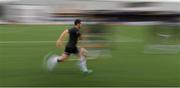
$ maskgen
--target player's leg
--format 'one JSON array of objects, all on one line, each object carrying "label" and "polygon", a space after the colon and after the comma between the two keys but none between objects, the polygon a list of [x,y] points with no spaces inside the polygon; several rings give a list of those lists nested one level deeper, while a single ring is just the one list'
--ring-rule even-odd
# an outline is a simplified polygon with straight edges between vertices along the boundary
[{"label": "player's leg", "polygon": [[62,55],[57,58],[57,62],[62,62],[69,57],[69,54],[66,52],[65,51]]},{"label": "player's leg", "polygon": [[87,62],[85,57],[86,57],[87,50],[83,48],[81,48],[78,54],[79,58],[80,58],[79,61],[79,65],[81,70],[86,73],[91,73],[92,71],[93,70],[89,70],[87,67]]},{"label": "player's leg", "polygon": [[66,46],[63,54],[57,58],[57,62],[62,62],[69,57],[69,56],[71,52],[71,48],[67,46]]},{"label": "player's leg", "polygon": [[47,67],[49,71],[52,71],[58,62],[60,62],[58,63],[65,61],[63,60],[67,59],[70,53],[70,49],[67,47],[66,46],[64,52],[61,56],[55,55],[51,56],[47,61]]},{"label": "player's leg", "polygon": [[50,71],[52,71],[58,62],[62,62],[69,57],[68,56],[68,55],[64,53],[65,54],[63,54],[60,56],[56,55],[52,55],[47,61],[47,69]]}]

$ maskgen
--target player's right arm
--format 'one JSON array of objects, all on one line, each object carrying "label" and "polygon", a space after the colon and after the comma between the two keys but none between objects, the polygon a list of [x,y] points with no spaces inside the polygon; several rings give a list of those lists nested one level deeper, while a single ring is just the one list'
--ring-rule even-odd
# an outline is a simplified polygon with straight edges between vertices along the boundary
[{"label": "player's right arm", "polygon": [[63,31],[56,42],[56,47],[59,48],[61,47],[65,38],[65,37],[68,33],[68,29],[67,29]]}]

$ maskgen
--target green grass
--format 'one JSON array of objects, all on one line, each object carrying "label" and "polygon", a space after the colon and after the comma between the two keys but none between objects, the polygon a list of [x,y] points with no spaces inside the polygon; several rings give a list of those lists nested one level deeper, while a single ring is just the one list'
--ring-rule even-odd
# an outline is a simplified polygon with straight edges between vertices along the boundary
[{"label": "green grass", "polygon": [[[148,37],[149,39],[148,31],[150,30],[145,26],[113,26],[108,29],[113,30],[113,35],[111,35],[110,41],[113,41],[110,48],[112,56],[112,58],[99,57],[95,60],[88,60],[88,67],[94,70],[93,74],[85,75],[80,71],[76,65],[76,61],[69,61],[62,63],[58,64],[53,72],[48,72],[43,69],[42,65],[44,56],[55,48],[55,44],[53,42],[45,43],[3,43],[1,42],[24,41],[56,41],[60,34],[65,28],[69,28],[69,25],[32,25],[0,25],[0,86],[97,86],[159,86],[180,86],[180,53],[170,54],[147,54],[143,53],[146,45],[149,44]],[[55,52],[61,54],[64,48],[60,49],[55,49]],[[114,42],[119,41],[121,42]]]}]

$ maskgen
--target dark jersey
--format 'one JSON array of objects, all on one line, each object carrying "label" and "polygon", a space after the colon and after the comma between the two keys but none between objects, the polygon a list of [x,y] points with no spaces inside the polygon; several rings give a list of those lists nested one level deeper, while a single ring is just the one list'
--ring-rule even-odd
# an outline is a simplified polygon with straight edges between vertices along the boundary
[{"label": "dark jersey", "polygon": [[70,29],[68,29],[69,36],[69,40],[67,44],[67,46],[72,46],[72,47],[77,45],[78,39],[81,35],[80,31],[76,28],[74,27]]}]

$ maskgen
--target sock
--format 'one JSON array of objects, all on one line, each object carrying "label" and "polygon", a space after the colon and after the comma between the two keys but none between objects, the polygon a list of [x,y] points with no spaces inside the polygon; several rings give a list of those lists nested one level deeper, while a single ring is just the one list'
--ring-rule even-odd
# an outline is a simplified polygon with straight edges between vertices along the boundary
[{"label": "sock", "polygon": [[79,64],[82,71],[84,72],[88,71],[86,61],[85,56],[81,56],[80,59],[80,63]]}]

